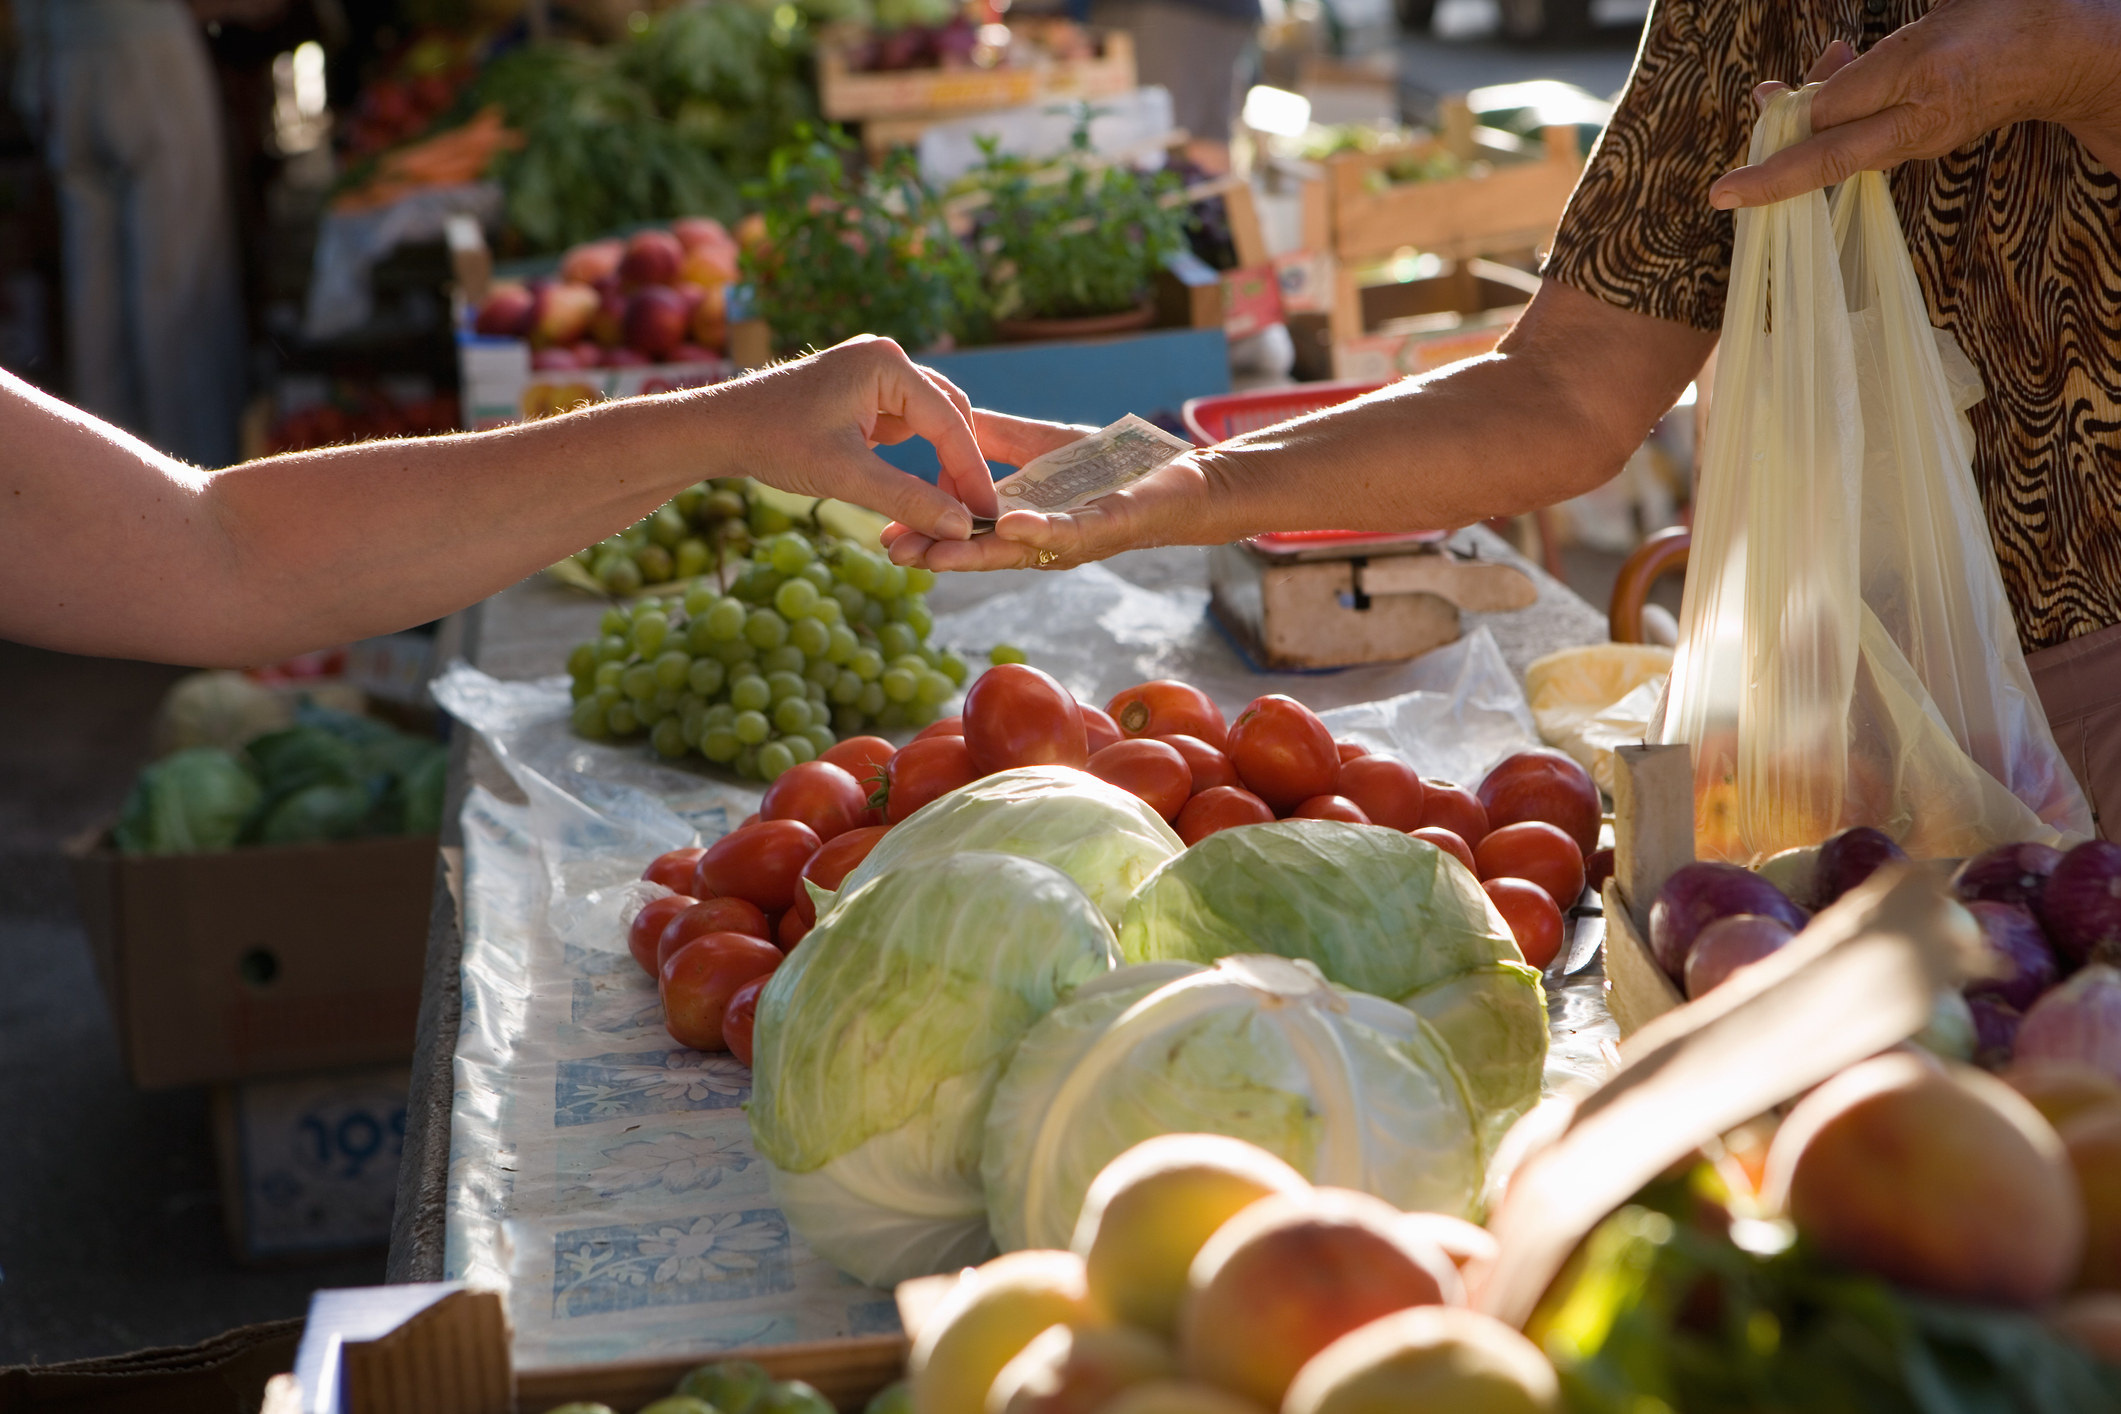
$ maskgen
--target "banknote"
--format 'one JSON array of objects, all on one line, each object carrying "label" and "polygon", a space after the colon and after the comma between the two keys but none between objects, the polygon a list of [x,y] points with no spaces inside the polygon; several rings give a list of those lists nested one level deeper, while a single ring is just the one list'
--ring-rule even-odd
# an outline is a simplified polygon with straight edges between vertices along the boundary
[{"label": "banknote", "polygon": [[[1035,459],[995,484],[1001,512],[1024,509],[1055,513],[1076,509],[1145,477],[1191,447],[1190,443],[1131,413],[1099,431]],[[974,535],[993,531],[993,519],[974,517]]]}]

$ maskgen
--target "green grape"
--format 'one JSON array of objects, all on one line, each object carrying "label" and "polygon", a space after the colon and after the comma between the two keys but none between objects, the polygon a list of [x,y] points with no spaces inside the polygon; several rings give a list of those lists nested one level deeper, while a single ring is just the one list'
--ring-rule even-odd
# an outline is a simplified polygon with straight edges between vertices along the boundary
[{"label": "green grape", "polygon": [[965,659],[954,651],[945,650],[939,654],[934,666],[952,681],[955,686],[962,687],[969,677],[969,665]]},{"label": "green grape", "polygon": [[850,546],[843,546],[831,560],[831,568],[835,578],[839,583],[852,584],[857,571],[856,562],[860,552]]},{"label": "green grape", "polygon": [[734,705],[726,701],[713,702],[707,707],[704,722],[707,727],[726,727],[732,723],[738,710]]},{"label": "green grape", "polygon": [[932,589],[936,581],[936,575],[932,570],[919,566],[906,566],[905,570],[908,593],[923,594]]},{"label": "green grape", "polygon": [[846,665],[860,680],[866,683],[875,681],[884,671],[884,658],[876,649],[863,647],[853,654]]},{"label": "green grape", "polygon": [[593,696],[595,691],[595,684],[592,678],[576,677],[571,680],[570,687],[570,696],[572,701],[579,701]]},{"label": "green grape", "polygon": [[662,583],[671,579],[674,569],[674,560],[669,550],[660,545],[651,543],[635,551],[635,562],[642,580],[648,583]]},{"label": "green grape", "polygon": [[830,594],[837,582],[830,567],[821,561],[814,560],[801,568],[800,577],[812,583],[820,592],[821,596]]},{"label": "green grape", "polygon": [[806,681],[806,699],[815,706],[822,707],[829,703],[829,694],[827,686],[823,682],[811,681]]},{"label": "green grape", "polygon": [[864,683],[861,694],[856,703],[857,707],[870,717],[874,717],[883,710],[888,700],[884,689],[879,682],[872,681]]},{"label": "green grape", "polygon": [[757,756],[757,774],[764,780],[771,782],[795,764],[794,754],[784,742],[776,741],[761,746]]},{"label": "green grape", "polygon": [[759,746],[754,744],[748,744],[741,747],[738,755],[732,764],[732,769],[741,779],[758,779],[757,765]]},{"label": "green grape", "polygon": [[742,635],[746,624],[747,612],[743,603],[734,597],[719,597],[704,613],[708,637],[717,641],[738,640]]},{"label": "green grape", "polygon": [[888,563],[880,565],[878,583],[871,591],[876,598],[895,599],[907,594],[909,583],[906,567]]},{"label": "green grape", "polygon": [[652,718],[644,715],[644,720],[659,720],[662,716],[677,712],[684,695],[681,688],[659,685],[648,704],[655,714]]},{"label": "green grape", "polygon": [[704,655],[711,651],[716,641],[709,632],[707,621],[703,615],[694,615],[686,624],[682,637],[686,651],[696,657]]},{"label": "green grape", "polygon": [[864,685],[863,680],[853,671],[843,671],[829,687],[828,696],[833,703],[842,706],[851,706],[860,698]]},{"label": "green grape", "polygon": [[599,662],[594,641],[586,641],[576,645],[570,652],[567,662],[567,672],[578,678],[588,677],[593,673]]},{"label": "green grape", "polygon": [[873,632],[881,629],[889,621],[885,605],[879,600],[872,598],[864,608],[860,616],[861,623]]},{"label": "green grape", "polygon": [[606,661],[598,664],[595,669],[592,681],[596,687],[618,687],[626,666],[620,661]]},{"label": "green grape", "polygon": [[866,725],[866,718],[856,705],[843,704],[835,707],[833,714],[832,725],[836,734],[843,738],[862,734]]},{"label": "green grape", "polygon": [[755,562],[746,568],[732,587],[733,594],[742,601],[752,604],[764,604],[770,600],[782,581],[782,577],[768,565]]},{"label": "green grape", "polygon": [[710,650],[714,658],[732,670],[756,661],[757,651],[746,639],[736,638],[715,643]]},{"label": "green grape", "polygon": [[790,752],[793,762],[797,764],[815,760],[819,751],[807,734],[808,727],[802,732],[790,734],[781,739],[780,744]]},{"label": "green grape", "polygon": [[667,716],[656,722],[650,736],[650,744],[658,755],[671,759],[677,759],[687,754],[690,746],[682,730],[681,721],[677,715]]},{"label": "green grape", "polygon": [[693,518],[701,502],[709,489],[704,482],[695,484],[678,492],[672,501],[679,514],[689,521]]},{"label": "green grape", "polygon": [[827,655],[831,641],[831,634],[828,626],[815,618],[803,617],[791,624],[789,644],[798,650],[808,659],[822,659]]},{"label": "green grape", "polygon": [[608,735],[605,706],[592,695],[576,703],[572,710],[572,727],[578,735],[594,740],[601,740]]},{"label": "green grape", "polygon": [[803,617],[819,602],[821,597],[816,586],[806,579],[798,577],[789,579],[777,588],[774,598],[774,606],[785,618],[796,619]]},{"label": "green grape", "polygon": [[886,623],[878,631],[879,648],[887,659],[895,659],[918,652],[919,641],[910,627],[901,623]]},{"label": "green grape", "polygon": [[745,517],[747,506],[741,491],[733,486],[716,486],[703,498],[700,509],[703,514],[710,518],[724,520]]},{"label": "green grape", "polygon": [[610,606],[603,611],[599,623],[599,635],[625,635],[630,632],[631,617],[625,610],[617,606]]},{"label": "green grape", "polygon": [[798,532],[790,531],[776,536],[766,548],[768,559],[777,572],[786,576],[795,576],[815,560],[816,552],[808,539]]},{"label": "green grape", "polygon": [[681,703],[678,715],[684,739],[688,744],[696,744],[705,727],[706,703],[696,695],[688,693]]},{"label": "green grape", "polygon": [[729,702],[740,711],[761,711],[773,701],[772,691],[766,678],[756,674],[749,674],[736,678],[729,686]]},{"label": "green grape", "polygon": [[629,703],[622,702],[609,709],[606,715],[606,724],[612,736],[624,738],[631,735],[639,730],[639,718],[633,707]]},{"label": "green grape", "polygon": [[696,537],[687,537],[676,546],[673,554],[675,576],[680,579],[690,579],[703,573],[712,561],[712,552],[705,542]]},{"label": "green grape", "polygon": [[682,599],[682,609],[689,618],[696,620],[707,612],[718,601],[719,596],[714,586],[704,583],[694,583],[687,588]]},{"label": "green grape", "polygon": [[746,639],[755,647],[762,650],[778,647],[786,641],[788,633],[787,621],[771,608],[760,607],[752,610],[747,617],[744,630]]},{"label": "green grape", "polygon": [[684,516],[674,505],[666,504],[655,511],[647,520],[647,532],[651,542],[672,550],[689,532],[690,528]]},{"label": "green grape", "polygon": [[841,623],[830,626],[828,647],[825,655],[828,661],[843,666],[849,664],[860,648],[859,636],[852,629]]},{"label": "green grape", "polygon": [[887,702],[875,715],[876,726],[883,731],[894,731],[903,730],[912,725],[912,720],[905,705],[897,702]]},{"label": "green grape", "polygon": [[658,652],[668,632],[669,626],[667,619],[660,614],[636,618],[632,626],[631,640],[634,650],[645,657],[651,657]]},{"label": "green grape", "polygon": [[848,559],[842,579],[868,595],[875,595],[885,578],[883,563],[865,551],[853,550],[848,553]]},{"label": "green grape", "polygon": [[807,664],[802,675],[809,682],[829,689],[832,684],[841,676],[841,668],[820,656]]},{"label": "green grape", "polygon": [[645,617],[667,614],[665,602],[657,596],[648,596],[636,602],[631,608],[630,615],[632,621],[637,622]]},{"label": "green grape", "polygon": [[760,654],[758,660],[761,670],[769,674],[782,671],[800,674],[807,665],[807,659],[801,649],[792,644],[783,645]]},{"label": "green grape", "polygon": [[936,721],[940,715],[937,705],[924,703],[918,700],[906,705],[910,723],[913,727],[925,727]]},{"label": "green grape", "polygon": [[832,596],[841,607],[843,614],[848,621],[857,620],[864,612],[869,602],[866,594],[858,587],[850,583],[842,583],[833,589]]},{"label": "green grape", "polygon": [[807,616],[830,627],[842,623],[845,617],[845,610],[836,597],[828,594],[819,600]]},{"label": "green grape", "polygon": [[888,699],[896,703],[908,703],[916,697],[920,681],[914,673],[904,669],[895,668],[886,671],[879,680]]},{"label": "green grape", "polygon": [[622,690],[614,684],[609,686],[598,686],[593,698],[607,711],[612,707],[626,700]]},{"label": "green grape", "polygon": [[739,712],[732,724],[732,730],[742,743],[749,745],[756,745],[765,741],[770,733],[770,725],[764,713],[756,710],[745,710]]},{"label": "green grape", "polygon": [[813,707],[807,697],[799,696],[782,700],[776,703],[772,710],[772,721],[777,730],[784,733],[798,732],[809,726],[813,718]]},{"label": "green grape", "polygon": [[687,684],[691,690],[705,698],[712,698],[722,689],[727,677],[727,670],[721,662],[710,657],[692,659],[687,668]]},{"label": "green grape", "polygon": [[727,764],[735,759],[745,744],[729,725],[713,725],[705,728],[701,734],[699,741],[701,753],[710,761],[719,764]]},{"label": "green grape", "polygon": [[1007,664],[1023,664],[1028,662],[1027,656],[1022,650],[1011,645],[1001,644],[993,647],[988,655],[990,664],[997,666]]},{"label": "green grape", "polygon": [[914,597],[899,601],[902,606],[900,621],[913,632],[917,640],[925,642],[934,625],[933,615],[924,600]]},{"label": "green grape", "polygon": [[673,649],[663,652],[655,658],[653,670],[656,680],[660,686],[673,689],[681,689],[687,685],[691,659],[685,652]]},{"label": "green grape", "polygon": [[657,680],[653,669],[649,664],[637,662],[625,668],[619,684],[627,697],[640,701],[652,697],[657,689]]},{"label": "green grape", "polygon": [[889,660],[886,665],[887,669],[900,669],[910,672],[918,677],[929,670],[929,665],[921,654],[915,652],[903,654]]},{"label": "green grape", "polygon": [[631,647],[627,637],[619,634],[602,635],[596,642],[595,653],[599,662],[623,662],[631,653]]},{"label": "green grape", "polygon": [[923,705],[932,707],[940,705],[953,695],[956,687],[947,676],[939,672],[931,671],[919,675],[916,700]]},{"label": "green grape", "polygon": [[793,523],[791,517],[785,512],[762,501],[753,501],[748,508],[747,520],[753,535],[763,538],[791,530]]},{"label": "green grape", "polygon": [[644,577],[641,567],[631,558],[622,554],[615,554],[601,561],[595,574],[607,592],[622,597],[638,592],[643,585]]},{"label": "green grape", "polygon": [[809,741],[817,755],[821,755],[835,745],[837,739],[832,729],[819,720],[806,729],[802,735]]},{"label": "green grape", "polygon": [[766,681],[771,691],[771,700],[776,703],[805,695],[806,682],[800,675],[792,672],[777,671],[767,675]]}]

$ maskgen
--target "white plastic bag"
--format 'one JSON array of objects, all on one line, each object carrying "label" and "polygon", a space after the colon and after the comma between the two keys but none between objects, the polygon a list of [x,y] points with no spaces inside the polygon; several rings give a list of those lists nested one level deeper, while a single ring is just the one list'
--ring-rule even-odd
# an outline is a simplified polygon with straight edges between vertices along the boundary
[{"label": "white plastic bag", "polygon": [[[1963,411],[1984,396],[1978,375],[1949,334],[1932,328],[1882,173],[1862,172],[1839,187],[1740,212],[1670,695],[1650,739],[1694,746],[1697,848],[1703,857],[1748,861],[1864,823],[1884,829],[1917,857],[1966,856],[1998,843],[2089,836],[2090,810],[2055,746],[2026,669],[1971,474],[1972,431]],[[1809,136],[1810,88],[1773,98],[1753,131],[1751,162]]]}]

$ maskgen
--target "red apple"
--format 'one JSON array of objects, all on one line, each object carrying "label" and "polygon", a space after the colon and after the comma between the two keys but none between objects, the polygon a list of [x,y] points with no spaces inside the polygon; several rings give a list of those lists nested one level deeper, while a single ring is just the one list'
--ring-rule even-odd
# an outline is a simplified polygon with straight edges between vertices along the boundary
[{"label": "red apple", "polygon": [[669,285],[677,279],[685,252],[676,237],[666,231],[651,229],[638,232],[627,242],[618,270],[620,281],[633,286]]},{"label": "red apple", "polygon": [[616,238],[585,243],[572,248],[563,255],[560,269],[562,277],[567,280],[592,285],[616,275],[625,252],[625,245]]},{"label": "red apple", "polygon": [[520,338],[529,332],[537,312],[537,299],[525,285],[514,282],[506,282],[494,285],[479,308],[474,325],[476,332],[485,335]]},{"label": "red apple", "polygon": [[683,299],[674,289],[652,285],[634,294],[627,305],[624,331],[626,345],[660,362],[685,338],[687,327]]},{"label": "red apple", "polygon": [[613,288],[601,293],[599,306],[590,323],[589,335],[600,345],[606,348],[614,347],[623,342],[627,297]]}]

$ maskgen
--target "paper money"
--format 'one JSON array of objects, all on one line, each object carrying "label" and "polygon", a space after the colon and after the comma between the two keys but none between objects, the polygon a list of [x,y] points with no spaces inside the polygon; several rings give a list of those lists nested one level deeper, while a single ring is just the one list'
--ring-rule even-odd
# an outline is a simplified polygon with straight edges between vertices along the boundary
[{"label": "paper money", "polygon": [[[1051,514],[1076,509],[1136,482],[1191,448],[1191,444],[1131,413],[1097,432],[1033,460],[995,485],[1002,512],[1026,508]],[[974,517],[974,535],[993,531],[994,519]]]}]

